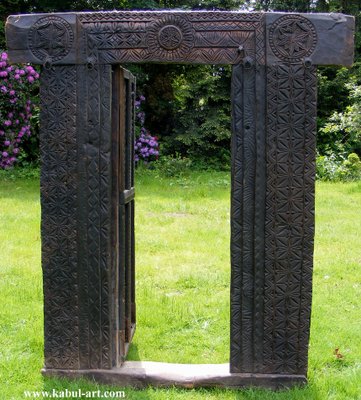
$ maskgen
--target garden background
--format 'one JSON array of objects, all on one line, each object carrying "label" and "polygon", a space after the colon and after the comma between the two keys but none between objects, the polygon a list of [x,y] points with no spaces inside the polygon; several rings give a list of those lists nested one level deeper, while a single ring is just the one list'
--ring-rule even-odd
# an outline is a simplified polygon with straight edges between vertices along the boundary
[{"label": "garden background", "polygon": [[[81,10],[139,9],[173,8],[184,9],[289,11],[294,12],[340,12],[356,16],[355,63],[351,69],[336,67],[318,67],[318,133],[317,137],[318,163],[318,178],[332,180],[350,180],[360,176],[361,166],[359,159],[361,152],[361,2],[357,0],[185,0],[163,1],[145,0],[2,0],[0,4],[0,49],[5,49],[4,27],[8,14]],[[138,110],[138,137],[145,133],[155,139],[157,145],[147,146],[155,151],[138,152],[141,160],[155,160],[159,155],[164,164],[171,163],[173,168],[179,160],[180,168],[191,165],[197,169],[230,170],[230,146],[231,128],[230,97],[231,66],[214,66],[145,64],[127,66],[137,77],[138,100],[145,99]],[[30,77],[33,83],[21,76],[20,87],[14,71],[7,71],[11,67],[1,60],[0,71],[0,168],[15,164],[19,166],[37,166],[39,162],[38,129],[38,94],[35,74]],[[14,113],[14,97],[10,96],[11,84],[20,90],[22,99],[18,99],[17,108],[23,107],[22,114],[26,114],[24,122]],[[31,114],[31,135],[28,136],[26,115]],[[26,131],[19,139],[18,135],[22,126]],[[31,100],[36,106],[26,104],[26,100]]]},{"label": "garden background", "polygon": [[[126,389],[126,399],[271,399],[340,400],[361,399],[361,331],[360,327],[361,265],[360,227],[361,181],[361,2],[357,0],[267,0],[254,1],[222,0],[159,2],[151,0],[1,0],[0,7],[0,289],[2,306],[0,312],[0,399],[24,399],[24,390],[78,389],[91,390],[106,387],[83,381],[72,382],[54,379],[43,379],[40,373],[43,361],[43,331],[40,238],[38,95],[39,70],[29,66],[9,66],[3,37],[6,15],[18,13],[84,10],[180,8],[185,9],[249,9],[306,12],[342,12],[356,16],[355,64],[352,68],[324,67],[318,69],[318,113],[315,262],[308,387],[278,393],[252,389],[243,391],[211,390],[148,389],[141,391]],[[229,343],[229,273],[230,127],[230,87],[231,71],[229,67],[182,65],[127,65],[137,77],[137,149],[138,167],[136,173],[137,197],[136,231],[137,237],[137,282],[138,328],[129,356],[130,359],[192,363],[222,363],[228,361]]]}]

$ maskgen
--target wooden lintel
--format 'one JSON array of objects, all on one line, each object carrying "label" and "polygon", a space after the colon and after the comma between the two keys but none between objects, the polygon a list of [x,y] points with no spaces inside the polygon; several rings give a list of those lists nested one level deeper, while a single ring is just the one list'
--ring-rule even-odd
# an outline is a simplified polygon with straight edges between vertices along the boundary
[{"label": "wooden lintel", "polygon": [[[153,62],[162,63],[225,64],[233,65],[254,60],[260,51],[266,36],[266,57],[256,60],[258,64],[272,65],[278,62],[287,60],[291,62],[319,65],[340,65],[349,66],[353,63],[354,41],[354,18],[341,14],[326,14],[254,13],[215,11],[163,11],[126,11],[92,12],[16,15],[9,17],[6,24],[7,46],[11,62],[30,62],[36,64],[108,64]],[[284,54],[291,50],[280,36],[286,33],[295,30],[293,36],[299,31],[305,50],[300,57]],[[285,23],[289,25],[287,29],[279,30],[279,25]],[[173,37],[172,42],[167,42],[170,33]],[[54,37],[49,31],[56,32]],[[169,31],[165,36],[165,30]]]}]

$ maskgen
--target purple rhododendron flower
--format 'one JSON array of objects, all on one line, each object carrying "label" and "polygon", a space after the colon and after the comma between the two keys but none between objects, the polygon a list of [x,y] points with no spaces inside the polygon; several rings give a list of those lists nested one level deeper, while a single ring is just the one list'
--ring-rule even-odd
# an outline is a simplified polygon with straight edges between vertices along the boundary
[{"label": "purple rhododendron flower", "polygon": [[0,168],[9,168],[13,166],[16,161],[18,155],[21,151],[21,144],[24,138],[31,135],[31,131],[29,123],[34,106],[29,98],[30,96],[28,88],[34,85],[39,76],[35,69],[30,65],[22,67],[9,65],[7,62],[8,58],[7,53],[3,52],[0,57],[0,108],[1,112],[0,117]]},{"label": "purple rhododendron flower", "polygon": [[142,104],[145,100],[145,98],[142,94],[138,99],[135,100],[136,115],[136,119],[140,127],[140,132],[136,139],[134,148],[135,150],[135,162],[138,163],[141,161],[146,164],[157,159],[159,154],[159,145],[157,137],[151,135],[144,125],[146,116],[144,111],[140,109]]}]

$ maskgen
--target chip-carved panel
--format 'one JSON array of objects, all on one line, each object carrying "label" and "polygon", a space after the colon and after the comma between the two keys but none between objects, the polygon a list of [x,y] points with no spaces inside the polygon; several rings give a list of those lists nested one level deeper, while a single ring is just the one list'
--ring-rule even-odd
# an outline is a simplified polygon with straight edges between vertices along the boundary
[{"label": "chip-carved panel", "polygon": [[264,299],[264,373],[276,373],[305,374],[307,369],[307,357],[311,307],[314,222],[314,190],[316,134],[316,69],[312,66],[307,68],[302,65],[280,64],[267,68],[267,179],[265,233],[265,276]]},{"label": "chip-carved panel", "polygon": [[65,67],[61,66],[50,70],[43,70],[41,77],[41,137],[41,194],[42,216],[41,230],[42,236],[42,260],[45,304],[44,303],[45,355],[45,364],[51,368],[79,368],[79,326],[78,311],[79,307],[78,290],[78,267],[76,211],[77,207],[77,140],[76,121],[77,83],[76,66]]},{"label": "chip-carved panel", "polygon": [[256,49],[255,45],[256,37],[263,28],[263,14],[243,14],[236,19],[232,14],[219,12],[209,15],[209,13],[143,13],[125,12],[123,13],[107,13],[83,14],[79,15],[79,20],[88,37],[96,44],[101,61],[110,63],[119,62],[172,62],[189,63],[193,62],[209,64],[238,64],[245,56],[255,57]]}]

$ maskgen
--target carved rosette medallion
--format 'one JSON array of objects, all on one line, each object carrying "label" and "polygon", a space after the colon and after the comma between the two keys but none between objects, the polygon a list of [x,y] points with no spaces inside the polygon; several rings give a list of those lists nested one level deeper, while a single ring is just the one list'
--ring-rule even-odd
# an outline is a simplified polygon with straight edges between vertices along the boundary
[{"label": "carved rosette medallion", "polygon": [[160,29],[160,30],[158,34],[158,39],[160,46],[167,50],[174,50],[180,46],[182,42],[183,38],[182,32],[177,26],[171,25],[167,25]]},{"label": "carved rosette medallion", "polygon": [[158,56],[170,61],[187,57],[188,52],[192,49],[194,40],[194,31],[190,23],[185,18],[179,17],[167,17],[153,23],[150,27],[147,33],[147,42],[150,52]]},{"label": "carved rosette medallion", "polygon": [[74,39],[73,31],[69,23],[61,17],[55,16],[48,16],[39,19],[31,28],[28,35],[28,44],[29,48],[35,57],[44,62],[54,62],[59,61],[65,57],[69,52],[72,46]]},{"label": "carved rosette medallion", "polygon": [[290,62],[301,62],[306,57],[310,56],[313,52],[317,43],[317,35],[316,30],[311,21],[304,17],[299,15],[289,15],[278,18],[272,25],[270,29],[270,45],[275,55],[281,59]]}]

